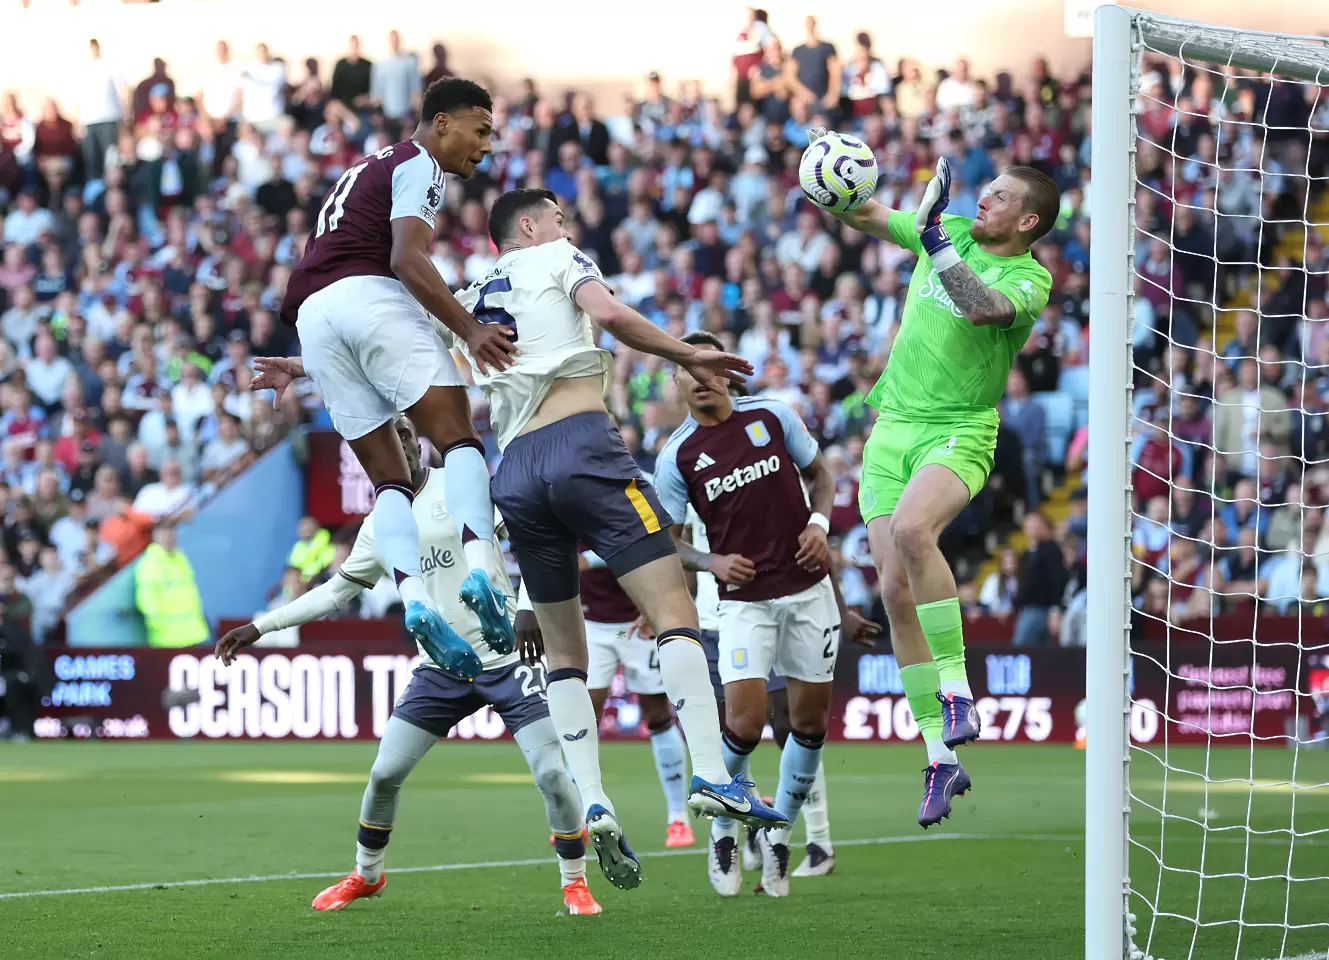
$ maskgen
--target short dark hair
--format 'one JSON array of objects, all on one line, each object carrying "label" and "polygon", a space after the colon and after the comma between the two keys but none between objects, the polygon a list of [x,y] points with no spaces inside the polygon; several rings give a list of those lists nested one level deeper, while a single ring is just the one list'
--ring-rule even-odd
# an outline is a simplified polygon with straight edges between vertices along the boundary
[{"label": "short dark hair", "polygon": [[421,116],[422,122],[431,123],[434,117],[441,113],[452,113],[465,108],[477,108],[492,112],[492,98],[486,89],[475,82],[457,77],[446,77],[432,83],[425,92],[423,97]]},{"label": "short dark hair", "polygon": [[494,203],[489,214],[489,235],[496,247],[501,247],[503,241],[509,238],[520,217],[545,201],[549,201],[557,204],[557,195],[549,189],[528,188],[509,191],[501,195]]},{"label": "short dark hair", "polygon": [[681,338],[682,342],[696,346],[701,345],[705,345],[721,351],[725,350],[724,345],[717,335],[707,330],[697,330],[687,334]]},{"label": "short dark hair", "polygon": [[767,23],[769,18],[768,12],[765,9],[759,8],[754,11],[754,20],[763,23]]},{"label": "short dark hair", "polygon": [[1030,166],[1016,165],[1005,170],[1004,174],[1019,180],[1026,185],[1026,195],[1024,203],[1024,211],[1035,213],[1038,217],[1038,222],[1032,232],[1031,244],[1038,241],[1054,227],[1060,215],[1061,209],[1061,193],[1054,180],[1044,173]]},{"label": "short dark hair", "polygon": [[[681,338],[683,342],[696,346],[705,345],[724,352],[727,348],[717,335],[707,330],[701,329],[687,334]],[[730,379],[728,383],[728,392],[731,396],[744,397],[750,395],[745,383]]]}]

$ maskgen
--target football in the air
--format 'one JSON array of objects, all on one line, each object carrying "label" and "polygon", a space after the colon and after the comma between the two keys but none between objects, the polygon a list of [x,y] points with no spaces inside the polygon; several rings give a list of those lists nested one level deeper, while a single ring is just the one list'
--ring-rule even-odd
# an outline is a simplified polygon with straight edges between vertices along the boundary
[{"label": "football in the air", "polygon": [[811,202],[824,209],[836,212],[850,211],[860,206],[873,196],[877,185],[878,169],[874,155],[868,146],[856,138],[835,132],[831,132],[810,145],[802,155],[799,172],[801,187]]}]

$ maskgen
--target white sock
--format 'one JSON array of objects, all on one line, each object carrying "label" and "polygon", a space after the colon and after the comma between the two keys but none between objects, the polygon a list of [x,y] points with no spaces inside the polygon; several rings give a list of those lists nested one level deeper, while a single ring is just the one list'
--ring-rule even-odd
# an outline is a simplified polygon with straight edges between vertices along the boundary
[{"label": "white sock", "polygon": [[494,509],[490,492],[490,476],[483,452],[471,446],[457,446],[449,450],[444,457],[444,493],[448,509],[456,521],[469,569],[487,572],[493,563]]},{"label": "white sock", "polygon": [[667,727],[649,734],[657,772],[666,801],[668,823],[687,819],[686,805],[687,787],[686,777],[687,765],[686,746],[678,726],[671,721]]},{"label": "white sock", "polygon": [[[726,769],[721,750],[721,735],[716,702],[705,654],[694,630],[664,630],[661,635],[668,641],[659,644],[659,664],[666,690],[686,737],[694,774],[712,783],[727,784],[732,779]],[[666,639],[672,634],[676,639]]]},{"label": "white sock", "polygon": [[952,695],[972,700],[973,696],[971,689],[966,679],[961,679],[957,680],[941,680],[939,684],[940,692],[942,696]]},{"label": "white sock", "polygon": [[410,498],[398,487],[391,486],[378,489],[372,512],[375,545],[389,572],[394,577],[403,603],[417,601],[433,606],[421,576],[419,536]]},{"label": "white sock", "polygon": [[573,859],[558,859],[561,877],[561,885],[566,886],[586,876],[586,862],[585,857]]},{"label": "white sock", "polygon": [[357,842],[356,865],[356,873],[366,881],[371,884],[377,883],[381,877],[386,853],[386,847],[372,849]]},{"label": "white sock", "polygon": [[614,807],[604,792],[598,752],[598,728],[594,709],[585,681],[585,674],[578,671],[570,671],[574,676],[560,676],[566,671],[554,670],[546,691],[550,717],[559,736],[562,751],[585,808],[599,803],[613,813]]},{"label": "white sock", "polygon": [[815,843],[829,853],[833,850],[830,835],[828,802],[823,764],[818,767],[815,782],[801,811],[805,826],[807,843]]},{"label": "white sock", "polygon": [[931,740],[925,735],[924,739],[927,748],[929,764],[938,762],[946,764],[953,764],[958,763],[958,758],[954,751],[946,746],[939,736],[936,740]]}]

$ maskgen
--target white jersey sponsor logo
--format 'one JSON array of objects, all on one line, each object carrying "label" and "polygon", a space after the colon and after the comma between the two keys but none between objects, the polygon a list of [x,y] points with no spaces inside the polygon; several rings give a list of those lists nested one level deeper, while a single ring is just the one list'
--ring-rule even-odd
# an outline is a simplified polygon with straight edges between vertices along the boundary
[{"label": "white jersey sponsor logo", "polygon": [[698,472],[702,470],[715,465],[715,461],[707,454],[703,452],[698,458],[694,467],[694,472]]},{"label": "white jersey sponsor logo", "polygon": [[778,472],[780,468],[780,457],[775,454],[763,460],[734,470],[725,476],[710,478],[705,485],[706,498],[712,502],[725,493],[732,492],[762,478]]}]

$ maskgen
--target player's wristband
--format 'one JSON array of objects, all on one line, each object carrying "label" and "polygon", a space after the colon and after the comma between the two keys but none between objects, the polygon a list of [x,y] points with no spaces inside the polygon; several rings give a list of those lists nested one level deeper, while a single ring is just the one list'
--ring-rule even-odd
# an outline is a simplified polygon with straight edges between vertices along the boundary
[{"label": "player's wristband", "polygon": [[920,238],[921,242],[931,261],[935,270],[939,272],[943,271],[958,264],[961,260],[943,226],[939,223],[924,231]]},{"label": "player's wristband", "polygon": [[808,521],[809,525],[815,525],[821,528],[826,532],[829,533],[830,522],[826,516],[820,513],[812,513]]}]

